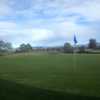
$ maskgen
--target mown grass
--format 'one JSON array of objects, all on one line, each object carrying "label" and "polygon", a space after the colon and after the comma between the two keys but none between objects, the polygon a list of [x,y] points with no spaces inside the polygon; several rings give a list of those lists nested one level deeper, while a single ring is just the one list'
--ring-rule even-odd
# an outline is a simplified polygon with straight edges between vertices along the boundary
[{"label": "mown grass", "polygon": [[[0,94],[4,93],[3,94],[6,99],[3,100],[11,100],[11,97],[8,95],[13,95],[13,91],[15,92],[14,97],[17,98],[17,97],[19,98],[15,100],[27,100],[29,99],[27,97],[35,98],[35,100],[44,100],[42,99],[49,100],[56,100],[56,99],[61,97],[62,98],[65,100],[68,98],[70,98],[70,100],[91,100],[91,98],[98,97],[100,97],[100,55],[92,54],[87,55],[85,54],[77,54],[75,58],[76,59],[75,62],[72,54],[26,54],[22,54],[20,55],[14,55],[2,57],[0,57],[0,82],[5,84],[0,85],[1,91],[0,89]],[[35,93],[36,90],[36,92],[37,98],[34,94],[33,96],[31,95]],[[7,91],[12,91],[10,94]],[[3,96],[1,95],[0,95],[1,98]],[[45,91],[45,93],[43,92],[41,91]],[[58,95],[59,93],[60,97]],[[41,96],[42,94],[43,96],[43,97]],[[14,88],[13,86],[14,83]],[[49,94],[49,99],[48,97]],[[89,98],[87,97],[90,96]],[[21,89],[20,87],[21,85]]]}]

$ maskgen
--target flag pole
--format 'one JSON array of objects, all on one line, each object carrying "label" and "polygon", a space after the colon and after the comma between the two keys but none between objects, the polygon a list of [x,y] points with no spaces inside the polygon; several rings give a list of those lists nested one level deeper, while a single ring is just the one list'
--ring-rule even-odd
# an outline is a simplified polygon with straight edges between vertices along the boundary
[{"label": "flag pole", "polygon": [[75,44],[77,44],[77,40],[75,34],[74,35],[74,44],[73,57],[73,69],[75,73],[76,71],[76,59],[77,61],[76,54],[76,49],[77,45]]},{"label": "flag pole", "polygon": [[74,46],[73,57],[73,69],[75,73],[76,71],[76,44],[74,42]]}]

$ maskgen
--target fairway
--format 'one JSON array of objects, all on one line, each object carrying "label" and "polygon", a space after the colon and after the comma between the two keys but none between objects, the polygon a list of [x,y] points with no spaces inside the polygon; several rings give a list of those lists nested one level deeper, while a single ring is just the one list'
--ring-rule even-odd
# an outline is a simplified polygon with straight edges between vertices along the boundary
[{"label": "fairway", "polygon": [[[29,94],[25,94],[25,91],[23,91],[21,91],[21,88],[24,90],[25,88],[25,86],[27,86],[27,91],[31,91],[30,93],[31,95],[34,88],[35,88],[35,92],[39,90],[36,90],[36,88],[41,90],[41,92],[46,90],[51,92],[50,93],[51,97],[58,92],[63,94],[63,92],[65,96],[68,92],[68,94],[77,95],[81,96],[100,97],[100,54],[96,55],[97,54],[76,54],[75,60],[75,62],[72,54],[20,54],[15,55],[17,54],[13,55],[12,55],[1,57],[0,58],[0,96],[2,99],[6,95],[9,97],[8,98],[3,100],[29,100],[26,98],[22,99],[22,95],[18,95],[17,97],[17,94],[19,90],[22,92],[19,94],[24,94],[29,96]],[[13,93],[14,90],[16,94],[12,96],[13,99],[7,93],[7,91]],[[44,99],[47,100],[56,100],[54,99]],[[41,98],[44,95],[40,93]],[[66,98],[63,100],[66,100],[67,97],[63,96]],[[13,86],[14,87],[16,87],[15,91],[14,89]],[[53,92],[50,91],[54,91],[54,93],[54,94],[52,94]],[[42,100],[40,99],[34,99],[37,100]],[[17,84],[18,84],[18,88],[17,89]],[[8,90],[11,89],[12,89],[12,91]],[[86,100],[90,100],[88,99],[83,99]],[[18,99],[14,99],[14,97],[16,98]],[[5,90],[6,92],[6,94],[5,95]],[[42,92],[45,94],[47,93]],[[30,89],[28,89],[29,86]],[[79,99],[74,99],[77,100]],[[5,87],[6,85],[6,89]]]}]

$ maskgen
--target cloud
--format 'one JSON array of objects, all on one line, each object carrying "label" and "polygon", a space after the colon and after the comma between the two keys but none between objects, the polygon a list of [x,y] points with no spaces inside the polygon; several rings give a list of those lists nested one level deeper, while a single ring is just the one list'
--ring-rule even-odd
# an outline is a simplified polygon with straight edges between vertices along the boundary
[{"label": "cloud", "polygon": [[78,38],[79,42],[80,43],[88,41],[88,39],[92,37],[97,39],[100,40],[98,37],[100,30],[99,31],[100,17],[100,13],[98,9],[100,9],[100,1],[98,0],[20,0],[1,0],[0,3],[0,39],[1,39],[12,42],[13,44],[18,45],[24,42],[28,42],[35,46],[38,45],[60,45],[67,41],[73,43],[73,34],[76,33]]},{"label": "cloud", "polygon": [[0,21],[0,31],[3,30],[12,30],[16,28],[16,23],[7,21]]},{"label": "cloud", "polygon": [[[1,27],[0,36],[0,40],[9,41],[7,42],[12,42],[14,47],[15,47],[21,44],[22,43],[29,43],[34,46],[37,44],[39,45],[40,44],[41,46],[42,43],[38,43],[42,41],[46,41],[51,37],[53,37],[52,31],[46,29],[34,28],[25,28],[27,29],[23,28],[20,28],[16,27],[18,28],[14,27],[18,24],[3,22],[1,23],[0,24],[0,29]],[[8,27],[4,27],[4,25],[10,26]]]},{"label": "cloud", "polygon": [[0,16],[4,16],[9,15],[12,11],[12,10],[8,4],[9,0],[0,0]]},{"label": "cloud", "polygon": [[73,12],[73,11],[80,14],[81,15],[82,15],[87,18],[87,19],[92,21],[99,20],[100,20],[100,12],[97,10],[100,9],[100,0],[86,0],[88,1],[84,3],[78,6],[77,6],[74,8],[68,9]]}]

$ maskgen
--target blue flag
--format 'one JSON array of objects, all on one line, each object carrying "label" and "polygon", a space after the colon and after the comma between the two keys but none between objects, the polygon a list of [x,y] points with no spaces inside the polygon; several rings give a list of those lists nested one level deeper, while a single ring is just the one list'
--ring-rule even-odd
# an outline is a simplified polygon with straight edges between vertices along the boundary
[{"label": "blue flag", "polygon": [[78,42],[75,34],[74,36],[74,43],[77,44]]}]

